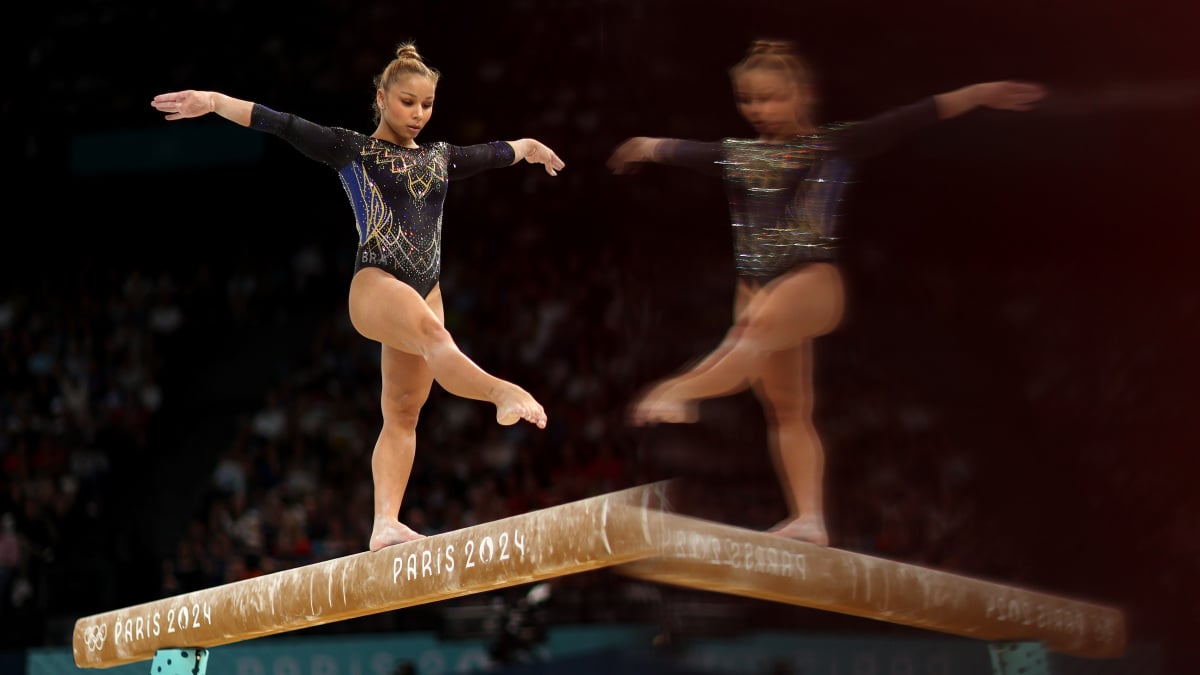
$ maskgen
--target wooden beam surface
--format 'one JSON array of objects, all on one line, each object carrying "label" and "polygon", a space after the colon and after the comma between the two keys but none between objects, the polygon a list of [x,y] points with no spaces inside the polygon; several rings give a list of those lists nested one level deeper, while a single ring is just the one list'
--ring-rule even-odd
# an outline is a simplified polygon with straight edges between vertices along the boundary
[{"label": "wooden beam surface", "polygon": [[655,503],[661,483],[619,491],[437,535],[372,552],[364,552],[81,618],[74,627],[73,652],[77,667],[106,668],[153,658],[158,649],[172,647],[211,647],[378,613],[615,565],[654,554],[654,548],[645,536],[642,512]]},{"label": "wooden beam surface", "polygon": [[614,492],[425,538],[372,553],[365,552],[81,618],[75,624],[73,649],[76,666],[99,669],[151,659],[158,649],[211,647],[611,566],[624,575],[650,581],[831,611],[989,641],[1039,641],[1052,651],[1092,658],[1119,657],[1127,646],[1124,614],[1114,607],[833,548],[823,547],[670,512],[669,484],[665,481]]},{"label": "wooden beam surface", "polygon": [[1124,613],[1117,608],[901,562],[786,539],[773,535],[652,509],[642,511],[647,537],[658,544],[659,554],[620,566],[616,571],[629,576],[655,582],[820,609],[990,641],[1040,641],[1051,651],[1091,658],[1120,657],[1127,645]]}]

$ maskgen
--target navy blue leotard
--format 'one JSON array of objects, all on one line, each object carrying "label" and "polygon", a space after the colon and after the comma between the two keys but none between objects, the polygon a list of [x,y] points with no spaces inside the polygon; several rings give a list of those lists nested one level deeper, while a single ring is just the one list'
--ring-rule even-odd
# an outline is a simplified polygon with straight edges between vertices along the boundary
[{"label": "navy blue leotard", "polygon": [[502,141],[464,146],[439,142],[411,149],[343,128],[321,126],[292,114],[280,113],[258,103],[252,109],[251,128],[270,133],[288,141],[305,155],[336,170],[354,211],[359,238],[354,271],[367,267],[381,268],[415,289],[424,299],[438,283],[441,269],[442,215],[448,181],[473,175],[484,170],[512,165],[516,157],[510,144]]}]

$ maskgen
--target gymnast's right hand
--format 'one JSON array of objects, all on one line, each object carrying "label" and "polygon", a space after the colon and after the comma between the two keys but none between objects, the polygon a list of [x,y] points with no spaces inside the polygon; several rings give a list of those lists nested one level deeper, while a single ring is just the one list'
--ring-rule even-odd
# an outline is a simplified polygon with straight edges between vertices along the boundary
[{"label": "gymnast's right hand", "polygon": [[202,116],[215,110],[215,92],[192,90],[185,90],[176,92],[166,93],[155,96],[152,100],[151,105],[161,112],[167,113],[166,119],[171,121]]},{"label": "gymnast's right hand", "polygon": [[608,168],[615,174],[628,174],[635,173],[642,163],[655,161],[654,151],[660,139],[644,137],[633,137],[620,144],[614,151],[607,162]]}]

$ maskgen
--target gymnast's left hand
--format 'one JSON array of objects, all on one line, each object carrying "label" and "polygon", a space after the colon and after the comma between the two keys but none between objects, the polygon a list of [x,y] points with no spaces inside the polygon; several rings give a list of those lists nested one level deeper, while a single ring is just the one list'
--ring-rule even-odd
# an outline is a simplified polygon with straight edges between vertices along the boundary
[{"label": "gymnast's left hand", "polygon": [[1025,111],[1033,109],[1047,94],[1047,89],[1042,85],[1035,83],[1015,81],[997,81],[977,84],[973,93],[978,104],[993,109],[1016,111]]},{"label": "gymnast's left hand", "polygon": [[556,176],[558,171],[564,168],[565,164],[549,147],[534,139],[523,139],[525,145],[524,160],[533,164],[542,164],[549,175]]},{"label": "gymnast's left hand", "polygon": [[184,90],[182,91],[160,94],[152,99],[151,105],[161,112],[167,113],[166,119],[170,121],[189,118],[198,117],[214,111],[215,107],[215,92],[192,90]]}]

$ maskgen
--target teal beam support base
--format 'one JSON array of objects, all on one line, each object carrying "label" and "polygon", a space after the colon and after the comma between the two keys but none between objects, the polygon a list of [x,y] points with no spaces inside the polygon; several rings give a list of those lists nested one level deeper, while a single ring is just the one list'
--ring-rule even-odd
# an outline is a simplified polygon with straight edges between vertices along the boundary
[{"label": "teal beam support base", "polygon": [[993,675],[1051,675],[1048,656],[1041,642],[1009,642],[1007,643],[992,643],[988,645],[991,659]]},{"label": "teal beam support base", "polygon": [[209,656],[209,650],[202,648],[165,648],[156,651],[151,664],[151,675],[205,675]]}]

